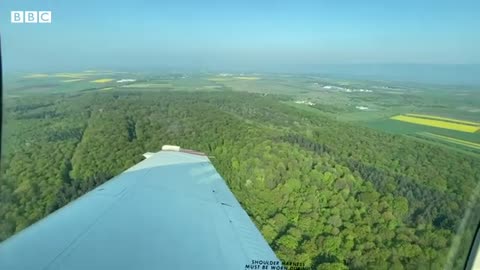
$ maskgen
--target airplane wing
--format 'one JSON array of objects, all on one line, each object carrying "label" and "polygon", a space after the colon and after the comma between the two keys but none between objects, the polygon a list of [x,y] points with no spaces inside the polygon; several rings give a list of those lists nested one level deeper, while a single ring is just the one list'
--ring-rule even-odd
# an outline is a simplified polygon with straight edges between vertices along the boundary
[{"label": "airplane wing", "polygon": [[255,269],[252,260],[278,262],[277,257],[215,169],[207,156],[193,151],[183,151],[178,148],[164,147],[161,152],[145,154],[146,159],[50,215],[11,237],[0,244],[0,269],[10,270],[23,269],[220,269]]}]

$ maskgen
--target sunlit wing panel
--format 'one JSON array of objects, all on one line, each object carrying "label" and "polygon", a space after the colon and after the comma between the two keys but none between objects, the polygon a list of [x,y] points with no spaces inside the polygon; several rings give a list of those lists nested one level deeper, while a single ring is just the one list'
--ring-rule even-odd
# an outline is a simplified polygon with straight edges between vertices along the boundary
[{"label": "sunlit wing panel", "polygon": [[172,151],[161,151],[157,153],[150,153],[147,159],[139,163],[113,179],[100,186],[0,244],[0,269],[168,269],[242,269],[253,260],[277,260],[276,256],[206,156]]}]

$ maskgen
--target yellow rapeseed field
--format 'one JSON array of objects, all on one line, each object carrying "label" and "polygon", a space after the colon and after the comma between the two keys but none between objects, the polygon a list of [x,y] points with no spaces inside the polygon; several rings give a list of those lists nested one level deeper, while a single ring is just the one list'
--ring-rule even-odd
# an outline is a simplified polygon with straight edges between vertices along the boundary
[{"label": "yellow rapeseed field", "polygon": [[91,82],[98,83],[105,83],[113,81],[113,79],[109,78],[102,78],[104,79],[99,79],[91,81]]},{"label": "yellow rapeseed field", "polygon": [[465,124],[470,125],[480,126],[480,123],[468,121],[455,119],[451,118],[442,117],[429,115],[419,114],[411,114],[409,113],[404,115],[416,117],[420,117],[439,120],[444,120],[452,122]]},{"label": "yellow rapeseed field", "polygon": [[457,123],[448,122],[439,120],[420,118],[411,116],[401,115],[397,115],[390,118],[392,119],[410,123],[441,128],[471,133],[477,132],[480,128],[480,127],[468,125]]},{"label": "yellow rapeseed field", "polygon": [[87,74],[79,73],[57,73],[52,75],[55,77],[62,78],[76,79],[80,78],[84,78],[86,75]]}]

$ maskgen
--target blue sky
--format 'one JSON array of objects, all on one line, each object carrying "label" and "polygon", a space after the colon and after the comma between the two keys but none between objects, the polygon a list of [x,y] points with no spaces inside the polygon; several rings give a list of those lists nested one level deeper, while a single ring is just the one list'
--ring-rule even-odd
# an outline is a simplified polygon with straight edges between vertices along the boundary
[{"label": "blue sky", "polygon": [[[357,64],[402,63],[438,64],[480,64],[480,20],[478,16],[480,1],[405,0],[391,1],[360,1],[356,0],[278,1],[259,0],[255,1],[200,1],[177,1],[55,0],[1,0],[0,5],[0,30],[6,69],[32,71],[90,68],[153,68],[174,67],[197,68],[260,68],[297,67],[330,64]],[[10,14],[11,10],[52,10],[53,24],[10,24]]]}]

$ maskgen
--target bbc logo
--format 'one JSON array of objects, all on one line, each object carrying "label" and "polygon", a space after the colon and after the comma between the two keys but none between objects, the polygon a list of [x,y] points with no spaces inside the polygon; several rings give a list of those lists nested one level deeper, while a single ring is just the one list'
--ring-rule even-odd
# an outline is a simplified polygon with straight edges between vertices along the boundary
[{"label": "bbc logo", "polygon": [[51,13],[51,11],[11,11],[11,23],[51,23],[52,18]]}]

